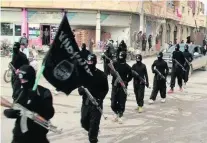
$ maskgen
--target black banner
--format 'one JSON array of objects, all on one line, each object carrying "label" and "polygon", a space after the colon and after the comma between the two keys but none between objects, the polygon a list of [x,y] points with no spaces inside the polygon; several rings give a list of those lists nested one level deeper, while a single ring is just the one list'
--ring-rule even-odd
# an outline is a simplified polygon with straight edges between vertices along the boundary
[{"label": "black banner", "polygon": [[71,30],[66,14],[65,14],[60,25],[50,49],[44,59],[45,69],[43,72],[43,74],[47,81],[55,87],[57,88],[57,90],[61,91],[68,95],[69,94],[75,89],[81,85],[82,85],[82,81],[88,76],[92,76],[92,73],[91,73],[85,60],[82,59],[79,53],[80,51],[76,42],[72,31]]}]

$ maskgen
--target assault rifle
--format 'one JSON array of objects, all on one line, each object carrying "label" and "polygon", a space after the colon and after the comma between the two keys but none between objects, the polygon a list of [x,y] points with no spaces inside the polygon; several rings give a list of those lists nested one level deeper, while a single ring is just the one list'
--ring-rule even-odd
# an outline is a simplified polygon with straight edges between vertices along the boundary
[{"label": "assault rifle", "polygon": [[190,66],[191,66],[190,62],[185,58],[185,60],[189,67]]},{"label": "assault rifle", "polygon": [[128,95],[126,86],[124,82],[117,71],[115,69],[113,65],[113,61],[103,53],[102,55],[105,56],[109,61],[110,59],[110,63],[108,64],[109,68],[113,71],[116,76],[116,81],[115,79],[114,85],[116,86],[118,82],[119,82],[124,91],[126,95]]},{"label": "assault rifle", "polygon": [[53,132],[61,134],[60,133],[62,132],[62,128],[61,130],[58,130],[56,126],[53,125],[48,121],[38,114],[29,110],[23,106],[18,103],[13,103],[15,104],[10,103],[9,101],[2,97],[1,98],[1,106],[10,108],[16,110],[20,110],[20,115],[21,117],[20,122],[20,126],[23,133],[26,133],[24,132],[28,131],[27,122],[27,118],[29,118],[35,122],[36,123],[48,130]]},{"label": "assault rifle", "polygon": [[[145,79],[142,78],[136,71],[132,70],[132,75],[139,78],[146,86],[147,84],[146,82]],[[147,87],[150,88],[152,87]]]},{"label": "assault rifle", "polygon": [[175,59],[171,59],[173,60],[177,63],[176,64],[180,66],[184,72],[186,72],[185,68]]},{"label": "assault rifle", "polygon": [[104,116],[103,111],[100,107],[97,101],[96,100],[91,94],[88,89],[82,86],[80,87],[83,88],[85,91],[88,98],[92,103],[93,104],[94,104],[99,111],[101,113],[105,120],[108,118]]},{"label": "assault rifle", "polygon": [[159,70],[155,69],[154,70],[162,79],[166,80],[166,83],[169,84],[167,80],[163,74],[161,74]]}]

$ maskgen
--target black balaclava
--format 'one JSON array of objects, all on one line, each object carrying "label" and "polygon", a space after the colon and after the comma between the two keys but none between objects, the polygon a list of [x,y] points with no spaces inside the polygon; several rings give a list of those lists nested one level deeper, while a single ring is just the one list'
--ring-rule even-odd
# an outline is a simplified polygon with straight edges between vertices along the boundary
[{"label": "black balaclava", "polygon": [[119,53],[118,60],[121,64],[122,63],[126,62],[126,52],[122,51]]},{"label": "black balaclava", "polygon": [[187,45],[185,45],[185,52],[189,52],[188,51],[189,46]]},{"label": "black balaclava", "polygon": [[157,56],[157,57],[159,61],[163,59],[163,53],[161,51]]},{"label": "black balaclava", "polygon": [[14,54],[18,54],[19,52],[20,47],[20,43],[19,42],[15,42],[13,46],[13,52]]},{"label": "black balaclava", "polygon": [[180,45],[178,43],[175,48],[175,51],[179,51],[180,47]]},{"label": "black balaclava", "polygon": [[32,89],[35,82],[36,76],[36,75],[35,71],[33,67],[29,65],[24,65],[20,67],[19,70],[18,75],[21,82],[21,86],[22,85],[24,89]]},{"label": "black balaclava", "polygon": [[136,57],[136,62],[139,64],[143,63],[142,62],[142,55],[141,54],[137,54]]},{"label": "black balaclava", "polygon": [[82,45],[82,50],[86,50],[86,44],[84,42]]},{"label": "black balaclava", "polygon": [[97,58],[95,54],[90,54],[89,56],[88,54],[87,63],[91,71],[95,71],[96,70]]}]

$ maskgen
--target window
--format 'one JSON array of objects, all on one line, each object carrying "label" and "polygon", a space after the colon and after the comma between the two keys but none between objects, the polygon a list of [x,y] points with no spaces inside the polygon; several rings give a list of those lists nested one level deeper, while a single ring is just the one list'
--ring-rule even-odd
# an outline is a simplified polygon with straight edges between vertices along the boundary
[{"label": "window", "polygon": [[1,35],[4,36],[13,36],[13,23],[1,23]]},{"label": "window", "polygon": [[182,13],[186,12],[185,11],[185,7],[183,5],[182,9]]},{"label": "window", "polygon": [[15,25],[15,36],[21,36],[21,25]]}]

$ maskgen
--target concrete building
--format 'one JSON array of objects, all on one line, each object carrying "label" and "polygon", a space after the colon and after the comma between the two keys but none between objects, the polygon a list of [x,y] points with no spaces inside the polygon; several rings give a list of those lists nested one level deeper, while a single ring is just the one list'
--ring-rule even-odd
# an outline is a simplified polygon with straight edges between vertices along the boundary
[{"label": "concrete building", "polygon": [[[81,37],[83,38],[92,39],[96,42],[94,47],[99,47],[100,43],[108,39],[112,39],[119,42],[122,40],[126,41],[127,45],[131,46],[134,41],[134,35],[141,31],[145,32],[149,37],[150,33],[153,37],[153,42],[155,45],[155,39],[158,38],[161,45],[170,41],[178,41],[185,40],[195,28],[195,19],[197,24],[197,25],[201,30],[206,28],[205,18],[202,13],[201,7],[201,3],[197,1],[190,3],[186,0],[181,2],[169,0],[155,1],[117,1],[111,0],[103,1],[105,0],[93,1],[57,1],[50,0],[34,1],[21,1],[21,2],[10,0],[1,0],[1,39],[9,39],[10,42],[18,41],[22,33],[26,33],[29,39],[31,45],[39,46],[40,47],[44,44],[43,39],[43,33],[47,28],[50,32],[50,41],[52,41],[54,37],[64,12],[67,12],[67,16],[72,29],[79,30],[91,30],[85,33],[92,33]],[[108,33],[109,36],[107,37],[105,33]],[[192,11],[196,11],[194,15]]]}]

